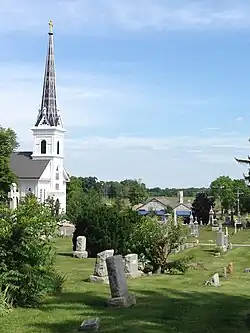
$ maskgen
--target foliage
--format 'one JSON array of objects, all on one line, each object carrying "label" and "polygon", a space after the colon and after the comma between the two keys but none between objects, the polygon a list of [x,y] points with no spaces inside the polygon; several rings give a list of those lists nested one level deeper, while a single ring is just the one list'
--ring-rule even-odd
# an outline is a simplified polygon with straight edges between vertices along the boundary
[{"label": "foliage", "polygon": [[213,208],[214,206],[214,198],[209,196],[208,193],[204,192],[202,192],[197,194],[195,199],[192,205],[193,216],[197,217],[198,221],[202,220],[203,224],[207,224],[209,220],[209,212],[212,206]]},{"label": "foliage", "polygon": [[89,198],[91,194],[96,197],[97,196],[99,197],[98,201],[103,201],[108,198],[113,199],[115,203],[123,204],[125,199],[129,200],[132,206],[139,203],[144,201],[148,195],[146,187],[140,180],[125,180],[121,182],[108,182],[98,181],[96,177],[88,177],[84,178],[80,177],[71,177],[70,181],[67,186],[67,211],[69,216],[75,216],[75,210],[80,211],[77,207],[76,202],[82,201],[81,197],[84,195],[88,195]]},{"label": "foliage", "polygon": [[183,257],[173,261],[167,262],[164,267],[164,271],[168,272],[171,274],[177,272],[175,271],[180,272],[184,274],[189,268],[189,264],[192,259],[193,261],[193,256],[185,256]]},{"label": "foliage", "polygon": [[148,195],[146,187],[146,185],[139,180],[131,180],[127,179],[121,182],[122,186],[123,184],[124,190],[123,188],[124,193],[124,197],[129,199],[130,202],[132,206],[133,206],[142,202],[146,199]]},{"label": "foliage", "polygon": [[222,210],[224,213],[228,213],[229,209],[233,214],[238,214],[238,209],[237,205],[238,195],[239,193],[239,203],[240,213],[244,214],[250,212],[250,189],[246,184],[245,180],[241,179],[234,179],[234,180],[227,176],[221,176],[212,182],[210,186],[210,193],[215,199],[219,199],[221,204]]},{"label": "foliage", "polygon": [[58,289],[58,275],[53,267],[55,256],[55,251],[52,239],[55,235],[56,227],[56,221],[52,214],[50,208],[38,203],[36,198],[32,195],[25,197],[18,207],[14,212],[5,207],[0,207],[0,272],[1,282],[4,288],[9,286],[9,293],[15,306],[31,306],[36,304],[40,301],[42,297],[55,291]]},{"label": "foliage", "polygon": [[[150,196],[160,196],[173,197],[177,197],[179,191],[184,189],[172,188],[165,188],[165,189],[158,187],[154,187],[156,188],[149,188],[148,191]],[[184,191],[184,196],[187,197],[195,197],[197,193],[202,192],[208,190],[205,188],[196,188],[192,187],[190,188],[185,188]]]},{"label": "foliage", "polygon": [[145,261],[147,261],[149,266],[151,266],[153,272],[158,272],[159,270],[163,273],[165,271],[168,258],[171,252],[179,247],[184,242],[186,234],[181,224],[177,224],[176,227],[171,219],[166,223],[162,223],[153,218],[145,217],[147,218],[142,218],[141,223],[135,225],[130,237],[130,251],[134,253],[138,253],[140,257],[143,257]]},{"label": "foliage", "polygon": [[67,203],[67,216],[71,222],[78,225],[82,218],[86,213],[87,212],[95,210],[95,208],[101,205],[102,205],[102,198],[100,194],[94,190],[89,190],[88,192],[84,192],[82,188],[79,188],[77,185],[76,189],[68,194]]},{"label": "foliage", "polygon": [[235,202],[235,196],[233,184],[233,180],[230,177],[226,176],[221,176],[212,182],[210,186],[210,193],[215,199],[219,199],[221,203],[222,208],[224,212],[227,212],[234,206]]},{"label": "foliage", "polygon": [[17,138],[15,133],[12,129],[8,128],[6,129],[0,126],[0,201],[4,202],[7,200],[7,196],[11,183],[16,182],[16,177],[10,168],[10,159],[11,155],[16,148],[18,147]]},{"label": "foliage", "polygon": [[96,256],[97,253],[107,249],[114,249],[115,253],[119,253],[124,255],[127,254],[128,248],[128,242],[131,231],[135,225],[139,222],[141,218],[138,213],[128,208],[122,210],[117,206],[108,206],[100,202],[92,205],[86,202],[86,205],[82,206],[81,210],[81,214],[78,215],[76,222],[76,229],[73,238],[73,247],[75,251],[77,237],[83,235],[87,237],[87,250],[91,256]]},{"label": "foliage", "polygon": [[12,309],[12,303],[11,298],[9,294],[9,286],[6,286],[4,289],[1,284],[0,287],[0,317],[3,317],[7,315]]}]

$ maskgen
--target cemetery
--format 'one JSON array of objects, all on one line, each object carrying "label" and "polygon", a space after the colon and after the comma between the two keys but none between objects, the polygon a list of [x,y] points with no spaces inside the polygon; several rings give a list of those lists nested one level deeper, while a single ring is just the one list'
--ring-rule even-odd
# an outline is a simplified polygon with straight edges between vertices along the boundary
[{"label": "cemetery", "polygon": [[[100,180],[96,177],[75,177],[70,175],[64,166],[64,143],[75,141],[64,140],[64,123],[57,104],[53,22],[49,20],[48,45],[43,86],[42,101],[32,128],[34,145],[32,151],[18,151],[17,133],[10,128],[0,127],[0,315],[0,333],[75,333],[81,331],[88,331],[136,333],[184,333],[197,332],[244,333],[250,331],[250,204],[250,172],[241,179],[232,179],[228,176],[221,176],[211,182],[209,188],[185,188],[188,193],[184,198],[184,190],[179,188],[149,188],[139,179],[125,179],[120,181]],[[250,166],[250,156],[246,159],[236,158],[238,163]],[[157,144],[150,144],[150,150],[160,150]],[[176,168],[176,179],[185,178]],[[155,171],[155,183],[163,182]],[[81,152],[83,145],[69,150]],[[122,168],[111,165],[105,167],[110,170]],[[167,153],[170,147],[163,142],[162,146]],[[143,158],[138,175],[142,172]],[[127,167],[129,160],[121,162]],[[190,154],[198,151],[190,148]],[[80,164],[73,159],[72,164]]]},{"label": "cemetery", "polygon": [[[98,329],[102,332],[185,332],[207,332],[211,330],[218,332],[249,332],[249,299],[248,295],[250,290],[250,252],[247,247],[237,247],[222,253],[219,257],[215,255],[215,250],[220,244],[221,239],[216,239],[214,231],[201,230],[199,234],[206,233],[214,240],[214,248],[209,245],[193,245],[171,255],[171,259],[181,257],[184,253],[193,257],[189,270],[184,274],[138,274],[138,259],[136,255],[123,256],[115,255],[113,249],[97,255],[97,259],[89,258],[85,255],[75,257],[72,251],[71,237],[56,237],[57,258],[55,263],[58,270],[67,276],[63,290],[58,296],[48,297],[37,307],[31,309],[19,308],[15,309],[7,316],[0,319],[0,327],[3,332],[15,333],[73,332]],[[85,253],[85,239],[79,238],[77,252],[80,248]],[[127,276],[134,271],[135,277]],[[189,235],[187,242],[193,239]],[[103,281],[96,281],[96,276]],[[200,227],[206,229],[210,227]],[[245,233],[244,229],[241,234]]]}]

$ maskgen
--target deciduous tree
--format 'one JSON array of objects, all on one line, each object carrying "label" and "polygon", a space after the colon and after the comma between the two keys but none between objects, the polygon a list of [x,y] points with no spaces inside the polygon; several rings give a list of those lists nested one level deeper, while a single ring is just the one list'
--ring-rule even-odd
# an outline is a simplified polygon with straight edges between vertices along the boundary
[{"label": "deciduous tree", "polygon": [[10,184],[17,181],[15,174],[12,171],[10,167],[10,159],[13,152],[18,146],[17,138],[16,134],[12,129],[8,128],[4,128],[0,126],[0,201],[5,202],[7,198],[7,194],[9,190]]},{"label": "deciduous tree", "polygon": [[203,220],[201,221],[205,224],[207,224],[209,220],[209,212],[212,206],[213,208],[214,204],[214,200],[215,201],[213,197],[209,196],[207,192],[202,192],[197,194],[195,200],[193,201],[192,208],[193,214],[196,218],[197,216],[198,221]]}]

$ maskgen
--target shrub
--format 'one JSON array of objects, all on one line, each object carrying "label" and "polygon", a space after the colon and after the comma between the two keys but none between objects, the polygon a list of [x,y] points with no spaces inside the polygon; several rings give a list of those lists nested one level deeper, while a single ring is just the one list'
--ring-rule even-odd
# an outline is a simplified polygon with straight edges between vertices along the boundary
[{"label": "shrub", "polygon": [[88,206],[88,209],[83,210],[81,215],[78,219],[73,237],[73,249],[76,250],[76,240],[78,236],[86,236],[87,240],[87,250],[90,256],[95,257],[97,253],[107,249],[114,249],[115,253],[119,253],[123,255],[127,254],[129,249],[129,238],[134,226],[135,225],[140,222],[141,218],[137,213],[129,208],[122,210],[117,206],[108,206],[103,204],[92,207]]},{"label": "shrub", "polygon": [[8,286],[4,288],[0,284],[0,317],[2,317],[8,314],[12,309],[12,302],[9,293],[9,288]]},{"label": "shrub", "polygon": [[189,257],[183,257],[179,259],[168,262],[165,263],[164,270],[165,271],[171,274],[177,272],[175,271],[180,272],[184,274],[189,268],[190,266],[189,264],[192,259],[193,261],[193,257],[191,256],[187,256]]},{"label": "shrub", "polygon": [[55,235],[56,227],[56,221],[49,208],[38,203],[36,198],[32,196],[27,196],[14,212],[4,207],[0,208],[0,277],[4,288],[9,287],[8,291],[15,306],[34,306],[46,295],[56,291],[59,279],[53,267],[55,256],[55,250],[53,240],[52,240]]},{"label": "shrub", "polygon": [[142,218],[141,222],[135,225],[131,233],[130,240],[130,251],[134,253],[138,253],[141,258],[142,256],[146,262],[147,260],[147,269],[152,266],[152,271],[155,272],[161,271],[162,273],[166,270],[166,266],[169,254],[175,249],[176,249],[184,242],[185,238],[185,232],[181,224],[177,224],[176,227],[171,219],[166,223],[161,223],[154,218]]}]

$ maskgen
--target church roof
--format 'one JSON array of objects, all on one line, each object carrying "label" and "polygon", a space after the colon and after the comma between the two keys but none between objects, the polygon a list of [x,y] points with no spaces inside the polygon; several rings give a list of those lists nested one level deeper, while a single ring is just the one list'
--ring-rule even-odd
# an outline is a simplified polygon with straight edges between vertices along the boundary
[{"label": "church roof", "polygon": [[39,179],[47,166],[50,160],[33,160],[32,157],[32,152],[14,152],[11,157],[10,165],[12,170],[19,179]]}]

